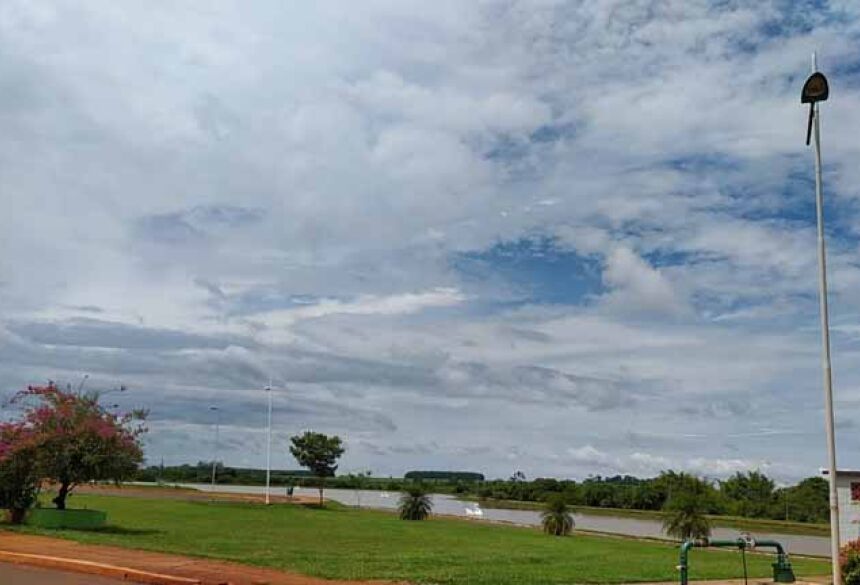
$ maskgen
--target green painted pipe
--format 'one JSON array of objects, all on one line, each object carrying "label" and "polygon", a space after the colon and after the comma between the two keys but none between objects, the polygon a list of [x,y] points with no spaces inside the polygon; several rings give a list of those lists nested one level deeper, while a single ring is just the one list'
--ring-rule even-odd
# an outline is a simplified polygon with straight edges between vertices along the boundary
[{"label": "green painted pipe", "polygon": [[680,555],[680,562],[677,568],[680,570],[680,585],[688,585],[688,567],[687,558],[689,549],[696,546],[696,541],[688,540],[681,544]]},{"label": "green painted pipe", "polygon": [[[680,574],[680,585],[688,585],[689,568],[688,563],[688,554],[690,549],[696,547],[722,547],[727,548],[732,547],[741,550],[747,550],[749,543],[744,538],[738,538],[734,540],[706,540],[698,541],[688,540],[682,543],[680,550],[680,563],[678,567]],[[773,540],[756,540],[755,548],[764,547],[777,549],[777,562],[772,564],[773,569],[774,581],[782,583],[793,583],[795,579],[788,557],[781,543]]]}]

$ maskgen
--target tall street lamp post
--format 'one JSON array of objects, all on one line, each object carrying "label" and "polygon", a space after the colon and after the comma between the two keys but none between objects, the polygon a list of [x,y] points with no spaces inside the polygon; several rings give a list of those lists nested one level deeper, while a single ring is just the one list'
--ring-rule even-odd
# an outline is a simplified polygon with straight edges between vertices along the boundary
[{"label": "tall street lamp post", "polygon": [[825,401],[825,423],[828,453],[829,504],[830,512],[832,578],[833,585],[841,585],[841,573],[839,565],[840,533],[837,488],[837,475],[832,388],[828,299],[826,272],[826,254],[824,228],[819,109],[819,102],[827,100],[829,96],[829,87],[826,77],[817,70],[816,54],[812,54],[812,73],[803,86],[801,101],[810,105],[807,135],[807,146],[812,136],[814,147],[815,183],[819,279],[819,305],[821,326],[822,362],[822,370]]},{"label": "tall street lamp post", "polygon": [[212,465],[211,482],[211,492],[215,492],[215,487],[217,463],[219,447],[219,438],[220,416],[220,409],[216,406],[209,406],[210,411],[214,411],[216,416],[214,442],[214,449]]},{"label": "tall street lamp post", "polygon": [[271,467],[271,442],[272,420],[272,403],[273,399],[272,384],[270,379],[268,387],[264,388],[268,396],[267,436],[266,463],[266,481],[265,504],[270,505],[270,489]]}]

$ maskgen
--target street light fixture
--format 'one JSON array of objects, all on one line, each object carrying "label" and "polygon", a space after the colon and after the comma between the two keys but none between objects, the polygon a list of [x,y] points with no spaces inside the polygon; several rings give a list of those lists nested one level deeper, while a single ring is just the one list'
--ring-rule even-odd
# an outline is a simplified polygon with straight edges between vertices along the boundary
[{"label": "street light fixture", "polygon": [[812,75],[805,82],[802,90],[801,103],[810,103],[810,111],[808,121],[806,144],[809,145],[813,124],[813,120],[817,108],[815,104],[818,102],[827,100],[829,96],[829,85],[825,76],[819,72],[813,71]]},{"label": "street light fixture", "polygon": [[800,103],[810,103],[810,108],[806,144],[814,137],[815,192],[816,200],[817,242],[819,273],[819,304],[821,328],[821,354],[823,383],[825,398],[825,423],[828,453],[829,504],[830,514],[832,578],[833,585],[842,585],[841,572],[839,563],[840,541],[839,510],[837,491],[837,474],[830,348],[828,296],[826,273],[826,253],[824,229],[820,132],[820,117],[818,103],[829,98],[829,85],[825,76],[817,71],[816,53],[812,53],[812,73],[803,86]]}]

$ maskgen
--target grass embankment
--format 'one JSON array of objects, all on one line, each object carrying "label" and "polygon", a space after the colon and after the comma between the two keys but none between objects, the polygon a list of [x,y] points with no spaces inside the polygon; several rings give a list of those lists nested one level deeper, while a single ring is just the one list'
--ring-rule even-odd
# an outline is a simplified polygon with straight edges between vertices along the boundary
[{"label": "grass embankment", "polygon": [[[656,542],[580,534],[565,538],[549,537],[534,529],[442,518],[421,522],[402,521],[389,512],[350,509],[332,504],[326,509],[289,505],[264,507],[258,504],[196,502],[76,495],[72,504],[107,511],[112,527],[99,532],[58,531],[16,528],[21,531],[58,536],[78,541],[222,559],[293,571],[326,578],[403,580],[418,583],[496,585],[670,581],[677,579],[678,546]],[[698,551],[692,558],[691,576],[696,579],[736,578],[742,575],[741,558],[736,552]],[[797,559],[793,564],[798,575],[819,575],[829,573],[828,565],[824,561]],[[762,577],[770,575],[770,555],[748,555],[751,576]]]},{"label": "grass embankment", "polygon": [[[763,532],[827,537],[830,533],[828,524],[810,523],[765,519],[759,519],[734,516],[712,515],[708,517],[714,526],[733,528],[754,532]],[[580,513],[594,515],[662,520],[662,515],[661,511],[577,506],[575,510]],[[469,502],[479,502],[482,507],[490,509],[534,510],[538,511],[543,510],[544,504],[540,502],[528,502],[513,500],[503,500],[468,498],[459,498]]]}]

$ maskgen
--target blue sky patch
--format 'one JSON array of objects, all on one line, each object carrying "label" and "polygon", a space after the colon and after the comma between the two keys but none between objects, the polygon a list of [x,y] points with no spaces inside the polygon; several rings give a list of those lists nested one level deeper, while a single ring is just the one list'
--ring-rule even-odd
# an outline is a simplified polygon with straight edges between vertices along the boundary
[{"label": "blue sky patch", "polygon": [[521,299],[536,303],[563,304],[583,304],[590,296],[599,295],[603,290],[600,264],[596,259],[583,256],[571,251],[560,248],[552,238],[542,236],[499,243],[484,251],[459,254],[451,262],[467,284],[484,285],[495,282],[504,287],[498,296]]}]

